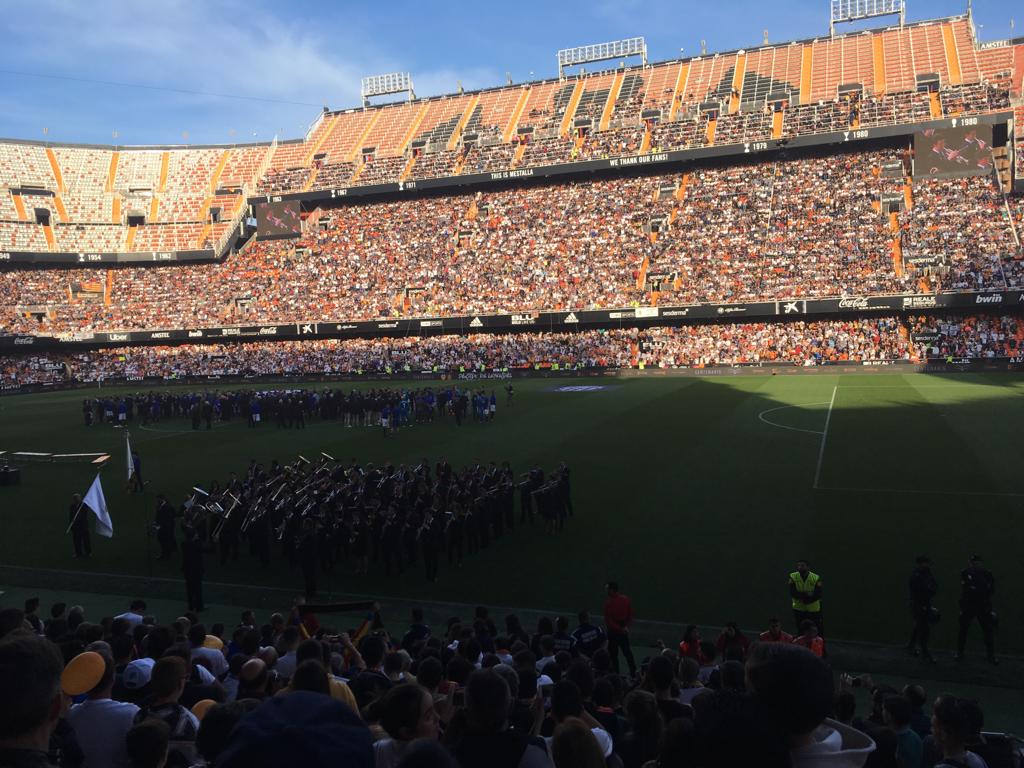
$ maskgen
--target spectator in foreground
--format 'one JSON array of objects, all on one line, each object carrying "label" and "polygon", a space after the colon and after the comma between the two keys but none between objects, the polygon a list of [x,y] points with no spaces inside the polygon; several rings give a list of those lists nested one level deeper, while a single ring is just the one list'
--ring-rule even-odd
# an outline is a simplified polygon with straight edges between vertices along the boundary
[{"label": "spectator in foreground", "polygon": [[381,702],[380,725],[390,737],[374,743],[374,751],[376,768],[394,768],[404,756],[411,744],[418,740],[437,740],[439,721],[433,698],[427,690],[416,684],[400,684],[388,691]]},{"label": "spectator in foreground", "polygon": [[603,751],[591,729],[579,718],[569,717],[557,726],[551,739],[550,750],[556,768],[604,768],[606,764]]},{"label": "spectator in foreground", "polygon": [[170,766],[188,766],[195,760],[194,744],[199,727],[199,720],[194,714],[178,703],[189,677],[188,664],[178,656],[165,656],[157,661],[153,668],[150,683],[150,701],[140,708],[135,717],[135,724],[139,725],[150,719],[160,720],[167,725],[170,743],[167,759]]},{"label": "spectator in foreground", "polygon": [[232,731],[227,744],[218,761],[218,768],[280,768],[284,766],[301,766],[305,768],[370,768],[374,765],[372,736],[366,725],[347,706],[324,695],[303,691],[296,691],[285,696],[273,697],[245,716]]},{"label": "spectator in foreground", "polygon": [[47,756],[51,737],[59,721],[62,705],[60,684],[62,668],[62,661],[56,647],[47,640],[28,634],[15,634],[0,642],[0,714],[0,766],[35,766],[39,768],[52,765]]},{"label": "spectator in foreground", "polygon": [[806,649],[795,645],[769,643],[755,645],[746,669],[748,686],[756,697],[760,716],[771,729],[787,738],[793,768],[808,768],[827,765],[862,766],[875,748],[874,742],[865,734],[828,718],[833,702],[833,683],[831,673],[823,661]]},{"label": "spectator in foreground", "polygon": [[971,735],[970,715],[964,701],[954,696],[943,694],[937,698],[933,706],[932,721],[932,732],[937,747],[941,750],[942,758],[934,768],[987,768],[985,761],[977,754],[966,749],[966,744]]},{"label": "spectator in foreground", "polygon": [[912,712],[911,703],[903,696],[898,695],[885,697],[883,711],[886,726],[892,729],[896,735],[897,741],[897,748],[896,755],[901,768],[921,768],[923,752],[922,740],[910,727]]},{"label": "spectator in foreground", "polygon": [[125,744],[130,768],[163,768],[168,765],[170,730],[166,722],[155,719],[147,719],[133,726],[126,735]]}]

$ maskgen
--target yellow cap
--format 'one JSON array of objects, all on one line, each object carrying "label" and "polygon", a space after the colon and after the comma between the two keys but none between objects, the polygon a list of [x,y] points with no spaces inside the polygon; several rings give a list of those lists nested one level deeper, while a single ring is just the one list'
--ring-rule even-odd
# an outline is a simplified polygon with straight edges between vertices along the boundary
[{"label": "yellow cap", "polygon": [[106,670],[106,663],[104,659],[99,653],[92,651],[86,651],[74,657],[66,666],[61,677],[61,685],[63,692],[70,696],[77,696],[88,692],[95,688],[103,678]]},{"label": "yellow cap", "polygon": [[207,634],[203,642],[203,647],[208,649],[223,650],[224,645],[221,639],[214,635]]},{"label": "yellow cap", "polygon": [[192,714],[198,719],[202,721],[206,714],[217,702],[212,699],[204,699],[197,702],[194,705],[191,710]]}]

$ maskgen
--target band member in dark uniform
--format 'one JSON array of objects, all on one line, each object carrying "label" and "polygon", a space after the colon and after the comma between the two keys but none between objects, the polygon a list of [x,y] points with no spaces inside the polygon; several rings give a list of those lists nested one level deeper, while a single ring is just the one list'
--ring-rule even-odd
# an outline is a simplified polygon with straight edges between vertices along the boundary
[{"label": "band member in dark uniform", "polygon": [[185,580],[187,605],[190,610],[197,612],[205,610],[202,592],[202,580],[205,572],[203,548],[202,543],[196,531],[189,526],[185,531],[185,537],[182,547],[182,570]]},{"label": "band member in dark uniform", "polygon": [[157,506],[155,518],[156,522],[156,534],[161,553],[158,559],[167,560],[177,551],[177,547],[174,530],[176,513],[173,507],[163,494],[157,496]]},{"label": "band member in dark uniform", "polygon": [[316,521],[312,518],[305,518],[298,546],[298,552],[304,579],[305,596],[310,599],[317,593],[318,548]]},{"label": "band member in dark uniform", "polygon": [[88,558],[91,554],[91,545],[89,529],[89,510],[83,506],[81,494],[73,494],[72,502],[69,506],[69,522],[73,539],[74,553],[75,558]]},{"label": "band member in dark uniform", "polygon": [[929,662],[934,662],[928,647],[931,625],[934,613],[932,602],[937,592],[937,582],[931,570],[931,559],[926,556],[919,556],[916,560],[916,566],[908,581],[910,604],[913,626],[912,634],[907,649],[910,654],[916,656],[920,654],[923,659]]}]

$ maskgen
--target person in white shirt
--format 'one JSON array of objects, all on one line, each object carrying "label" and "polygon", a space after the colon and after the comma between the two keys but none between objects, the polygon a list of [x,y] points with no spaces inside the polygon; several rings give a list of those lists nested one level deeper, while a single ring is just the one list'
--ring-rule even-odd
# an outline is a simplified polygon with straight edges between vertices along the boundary
[{"label": "person in white shirt", "polygon": [[[204,625],[200,623],[189,628],[188,637],[193,659],[198,662],[205,661],[209,666],[210,670],[215,678],[221,679],[228,670],[228,663],[223,652],[223,643],[214,636],[208,636]],[[218,650],[217,645],[221,645]]]},{"label": "person in white shirt", "polygon": [[70,708],[65,718],[73,730],[84,757],[83,768],[118,768],[129,765],[125,745],[125,738],[139,709],[136,705],[111,700],[114,678],[114,664],[108,648],[104,653],[105,642],[91,645],[90,649],[102,658],[103,665],[98,682],[89,690],[85,701]]},{"label": "person in white shirt", "polygon": [[118,619],[123,619],[129,622],[132,628],[140,624],[144,621],[144,616],[147,606],[144,600],[138,599],[133,599],[130,604],[129,610],[113,618]]}]

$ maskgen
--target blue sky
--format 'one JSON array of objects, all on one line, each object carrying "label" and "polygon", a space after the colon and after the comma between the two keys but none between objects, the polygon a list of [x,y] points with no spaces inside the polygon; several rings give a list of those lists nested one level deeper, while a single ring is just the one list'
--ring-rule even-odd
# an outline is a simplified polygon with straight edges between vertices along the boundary
[{"label": "blue sky", "polygon": [[[396,0],[386,3],[219,1],[186,0],[127,2],[96,0],[33,0],[6,7],[4,44],[0,49],[0,137],[74,142],[140,144],[238,142],[301,137],[324,103],[332,108],[357,106],[361,76],[394,71],[411,71],[419,96],[453,92],[458,81],[467,89],[501,84],[508,72],[516,82],[556,75],[556,49],[635,36],[645,36],[652,61],[699,53],[702,38],[711,52],[759,45],[765,28],[772,43],[828,34],[828,0],[780,2],[671,2],[667,0],[594,0],[588,3],[454,3],[446,5]],[[1017,34],[1024,34],[1024,11],[1012,0],[975,0],[974,13],[982,41],[1010,37],[1010,20],[1017,11]],[[966,0],[908,1],[908,20],[964,13]]]}]

